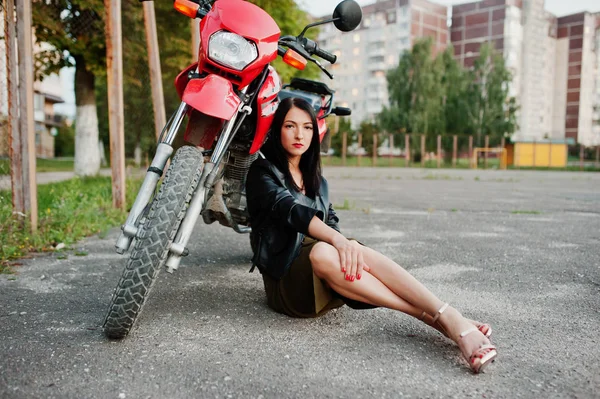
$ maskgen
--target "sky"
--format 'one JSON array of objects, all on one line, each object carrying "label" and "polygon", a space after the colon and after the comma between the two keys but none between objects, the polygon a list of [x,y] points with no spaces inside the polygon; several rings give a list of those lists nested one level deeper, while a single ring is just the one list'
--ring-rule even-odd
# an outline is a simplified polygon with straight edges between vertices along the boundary
[{"label": "sky", "polygon": [[[600,11],[600,0],[545,0],[546,9],[557,16],[562,16],[577,13],[583,11],[597,12]],[[315,16],[324,16],[332,13],[335,7],[341,0],[296,0],[301,7]],[[457,4],[472,2],[474,0],[432,0],[433,2],[449,6]],[[372,4],[375,0],[357,0],[360,5]]]}]

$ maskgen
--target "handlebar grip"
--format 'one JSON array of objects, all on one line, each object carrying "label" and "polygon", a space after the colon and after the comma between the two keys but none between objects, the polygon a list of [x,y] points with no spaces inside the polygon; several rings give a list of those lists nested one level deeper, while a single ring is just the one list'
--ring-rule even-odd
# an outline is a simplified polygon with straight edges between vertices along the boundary
[{"label": "handlebar grip", "polygon": [[314,54],[319,57],[333,64],[337,61],[337,56],[325,50],[319,49],[321,48],[316,48]]}]

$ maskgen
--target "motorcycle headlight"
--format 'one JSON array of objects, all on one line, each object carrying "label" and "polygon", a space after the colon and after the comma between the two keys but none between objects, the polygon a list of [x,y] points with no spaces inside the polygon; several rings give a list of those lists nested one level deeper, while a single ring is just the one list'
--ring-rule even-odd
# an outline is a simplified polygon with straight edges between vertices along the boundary
[{"label": "motorcycle headlight", "polygon": [[241,36],[236,34],[224,31],[219,31],[211,36],[209,40],[209,55],[210,59],[226,66],[241,71],[258,57],[258,52],[255,44]]}]

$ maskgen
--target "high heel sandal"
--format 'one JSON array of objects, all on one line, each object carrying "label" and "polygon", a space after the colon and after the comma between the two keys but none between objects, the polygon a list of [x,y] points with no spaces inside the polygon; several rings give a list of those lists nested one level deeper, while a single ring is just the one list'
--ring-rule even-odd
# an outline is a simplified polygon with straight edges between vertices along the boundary
[{"label": "high heel sandal", "polygon": [[[495,346],[490,344],[485,344],[474,350],[468,358],[461,349],[461,352],[468,363],[473,372],[477,374],[484,371],[485,368],[494,361],[497,356],[497,351]],[[432,324],[436,324],[439,318],[448,307],[450,305],[446,302],[438,311],[434,317],[433,316]],[[475,326],[461,333],[460,332],[459,341],[471,333],[477,331],[483,333],[481,330],[481,326],[478,328]],[[442,325],[438,323],[441,331],[446,332]],[[445,336],[448,336],[447,332]]]},{"label": "high heel sandal", "polygon": [[[486,367],[493,362],[497,356],[497,351],[495,346],[490,344],[485,344],[476,349],[468,358],[463,352],[463,355],[468,362],[471,369],[477,374],[483,372]],[[475,331],[479,331],[475,326],[465,331],[460,334],[460,339]]]},{"label": "high heel sandal", "polygon": [[[419,319],[425,323],[436,329],[446,337],[449,338],[448,334],[446,332],[441,324],[432,321],[431,325],[424,320],[428,316],[427,312],[423,311]],[[492,334],[492,329],[489,324],[483,323],[484,324],[474,325],[477,329],[489,339]]]}]

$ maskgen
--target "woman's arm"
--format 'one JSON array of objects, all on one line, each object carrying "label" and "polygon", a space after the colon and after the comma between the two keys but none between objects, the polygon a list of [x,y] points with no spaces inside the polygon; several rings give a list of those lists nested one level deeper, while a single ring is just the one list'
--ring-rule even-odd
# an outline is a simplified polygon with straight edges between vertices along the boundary
[{"label": "woman's arm", "polygon": [[342,234],[330,227],[316,216],[312,218],[308,227],[308,232],[310,236],[320,241],[324,241],[337,249],[340,257],[341,272],[345,273],[346,280],[353,281],[361,278],[363,270],[369,272],[369,267],[365,264],[360,244],[353,240],[351,241],[345,238]]}]

